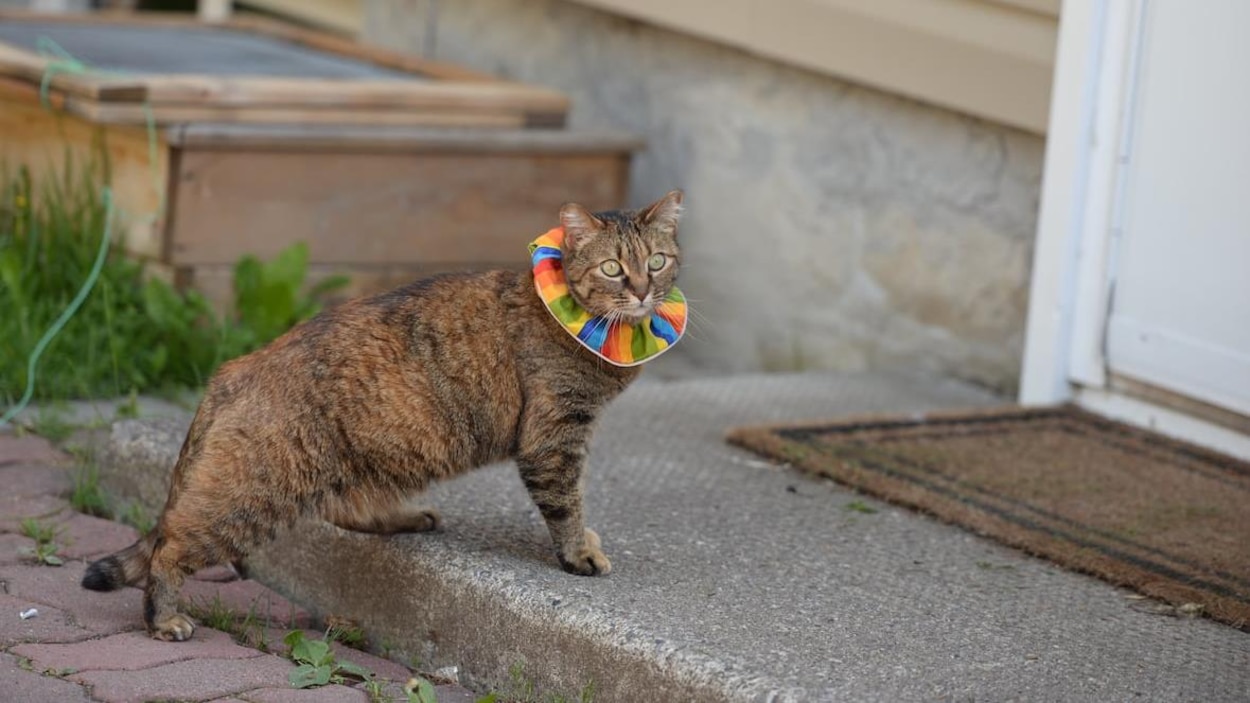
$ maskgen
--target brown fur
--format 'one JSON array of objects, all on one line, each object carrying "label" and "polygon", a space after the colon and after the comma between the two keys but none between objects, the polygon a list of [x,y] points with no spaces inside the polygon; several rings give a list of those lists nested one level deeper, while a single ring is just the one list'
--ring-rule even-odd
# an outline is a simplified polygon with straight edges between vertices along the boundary
[{"label": "brown fur", "polygon": [[[301,516],[318,515],[342,528],[377,533],[430,530],[438,526],[437,514],[410,503],[429,484],[495,461],[514,457],[526,488],[546,521],[562,567],[583,575],[608,574],[611,566],[595,533],[584,527],[580,486],[589,437],[598,411],[637,375],[638,369],[611,366],[580,346],[550,315],[535,292],[531,273],[493,272],[429,278],[388,293],[343,304],[301,324],[265,348],[223,365],[208,386],[177,460],[166,505],[153,532],[135,545],[89,566],[82,586],[103,591],[145,580],[144,621],[154,638],[187,640],[195,625],[175,608],[185,574],[210,565],[235,562]],[[560,210],[566,231],[565,266],[576,298],[591,312],[637,319],[642,308],[664,298],[677,273],[676,218],[682,196],[677,191],[638,213],[591,213],[574,204]],[[657,251],[672,259],[664,269],[648,273],[645,261]],[[606,259],[618,259],[624,272],[616,279],[599,270]]]}]

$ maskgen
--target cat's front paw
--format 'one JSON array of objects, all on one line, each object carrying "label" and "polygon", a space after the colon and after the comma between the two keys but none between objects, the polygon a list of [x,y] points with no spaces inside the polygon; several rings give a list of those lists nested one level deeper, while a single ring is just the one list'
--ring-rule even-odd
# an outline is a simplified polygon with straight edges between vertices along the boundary
[{"label": "cat's front paw", "polygon": [[158,640],[179,642],[189,640],[195,629],[195,623],[188,617],[180,613],[176,613],[172,616],[154,624],[150,633],[153,638]]},{"label": "cat's front paw", "polygon": [[606,575],[611,571],[611,564],[609,560],[600,548],[600,538],[593,530],[585,529],[583,544],[570,553],[559,555],[561,565],[566,572],[585,576]]}]

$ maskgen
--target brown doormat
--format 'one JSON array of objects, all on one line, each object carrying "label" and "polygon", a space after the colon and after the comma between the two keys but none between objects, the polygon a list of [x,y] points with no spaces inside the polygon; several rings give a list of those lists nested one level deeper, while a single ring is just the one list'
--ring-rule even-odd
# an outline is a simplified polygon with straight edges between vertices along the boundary
[{"label": "brown doormat", "polygon": [[1250,632],[1250,464],[1069,408],[1052,409],[1016,409],[902,418],[866,418],[787,426],[737,428],[729,434],[729,441],[767,456],[821,474],[885,500],[915,508],[1075,570],[1088,573],[1170,603],[1189,613],[1196,610]]}]

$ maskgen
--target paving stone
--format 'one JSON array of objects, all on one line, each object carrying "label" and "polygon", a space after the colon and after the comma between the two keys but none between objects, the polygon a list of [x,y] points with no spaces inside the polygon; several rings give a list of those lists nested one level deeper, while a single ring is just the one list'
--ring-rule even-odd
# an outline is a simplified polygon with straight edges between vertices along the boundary
[{"label": "paving stone", "polygon": [[90,701],[85,689],[80,684],[53,677],[45,676],[36,671],[32,671],[22,667],[17,657],[7,654],[0,654],[0,695],[6,701],[26,703],[73,703],[77,701]]},{"label": "paving stone", "polygon": [[18,533],[2,533],[0,537],[0,566],[26,562],[29,558],[24,550],[34,547],[35,541]]},{"label": "paving stone", "polygon": [[361,666],[380,678],[403,682],[412,677],[413,672],[405,666],[360,650],[354,649],[337,643],[331,646],[337,659]]},{"label": "paving stone", "polygon": [[252,612],[261,620],[278,627],[306,627],[313,621],[309,613],[272,590],[253,580],[242,580],[219,582],[188,579],[181,593],[183,602],[195,604],[203,608],[210,608],[219,599],[221,604],[243,617]]},{"label": "paving stone", "polygon": [[90,561],[123,549],[138,539],[138,531],[131,527],[117,522],[75,512],[70,514],[60,516],[56,523],[60,530],[56,540],[61,547],[58,554],[67,559],[82,559]]},{"label": "paving stone", "polygon": [[38,670],[57,669],[74,669],[78,671],[105,670],[135,671],[189,659],[245,659],[264,655],[254,649],[239,646],[225,632],[202,627],[197,629],[194,638],[186,642],[172,643],[154,640],[143,632],[129,632],[89,641],[69,644],[25,644],[11,649],[13,653],[29,658]]},{"label": "paving stone", "polygon": [[21,437],[6,433],[0,435],[0,467],[15,464],[57,464],[67,462],[70,458],[65,454],[55,449],[50,442],[41,437],[28,434]]},{"label": "paving stone", "polygon": [[11,497],[24,498],[49,495],[59,497],[67,495],[72,489],[72,481],[68,471],[64,467],[45,464],[6,464],[0,453],[0,485],[4,486],[5,494]]},{"label": "paving stone", "polygon": [[99,635],[108,635],[142,629],[142,592],[135,588],[123,588],[113,592],[103,593],[82,589],[80,582],[86,566],[83,562],[71,561],[60,567],[14,565],[0,567],[0,578],[8,584],[9,594],[59,608],[71,614],[73,622]]},{"label": "paving stone", "polygon": [[[26,642],[47,642],[54,643],[75,642],[94,637],[94,632],[75,624],[71,616],[61,609],[12,595],[0,594],[0,647],[7,648],[15,644]],[[24,620],[18,614],[32,608],[37,608],[38,616]]]},{"label": "paving stone", "polygon": [[22,521],[29,518],[45,521],[50,521],[71,511],[68,501],[63,498],[52,495],[46,495],[22,497],[6,494],[0,497],[0,532],[16,532],[20,531]]},{"label": "paving stone", "polygon": [[365,692],[341,685],[329,685],[321,687],[305,689],[283,688],[267,688],[240,694],[241,698],[251,703],[368,703],[369,697]]},{"label": "paving stone", "polygon": [[186,701],[207,701],[261,688],[282,688],[288,686],[288,675],[293,665],[289,662],[272,655],[261,655],[247,659],[194,659],[176,662],[138,671],[90,671],[71,675],[70,679],[91,686],[93,698],[104,703],[140,703],[169,700]]}]

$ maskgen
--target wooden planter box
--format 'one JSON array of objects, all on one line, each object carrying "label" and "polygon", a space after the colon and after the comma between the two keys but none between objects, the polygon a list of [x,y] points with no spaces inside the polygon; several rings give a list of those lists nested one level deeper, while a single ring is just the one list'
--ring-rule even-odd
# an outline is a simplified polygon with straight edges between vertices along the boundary
[{"label": "wooden planter box", "polygon": [[[629,136],[564,130],[567,100],[560,94],[268,22],[243,19],[208,27],[186,20],[131,15],[46,17],[0,11],[0,160],[9,165],[26,164],[37,176],[64,165],[67,148],[77,159],[106,158],[115,199],[123,214],[125,247],[183,285],[195,285],[220,304],[229,299],[231,266],[245,253],[269,257],[297,240],[309,243],[314,278],[339,272],[353,277],[352,294],[382,289],[431,271],[526,264],[525,243],[554,223],[559,204],[573,199],[593,208],[615,208],[625,203],[630,158],[640,144]],[[94,68],[81,73],[33,50],[32,34],[47,37]],[[166,62],[121,43],[121,39],[152,41],[180,57]],[[246,49],[261,55],[243,63],[227,58],[198,68],[192,61]],[[39,91],[43,78],[50,77],[46,96]]]}]

